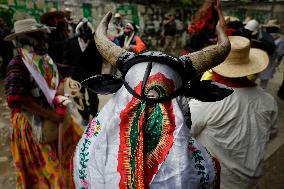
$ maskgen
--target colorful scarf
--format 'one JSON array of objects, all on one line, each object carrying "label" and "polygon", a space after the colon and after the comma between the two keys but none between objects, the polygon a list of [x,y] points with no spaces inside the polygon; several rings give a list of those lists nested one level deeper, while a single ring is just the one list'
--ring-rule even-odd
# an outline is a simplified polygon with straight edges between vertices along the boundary
[{"label": "colorful scarf", "polygon": [[21,48],[19,51],[22,59],[27,68],[44,94],[48,102],[52,107],[53,105],[53,100],[55,96],[59,82],[59,74],[56,66],[53,62],[49,55],[45,54],[46,55],[41,56],[35,53],[29,53],[27,49]]}]

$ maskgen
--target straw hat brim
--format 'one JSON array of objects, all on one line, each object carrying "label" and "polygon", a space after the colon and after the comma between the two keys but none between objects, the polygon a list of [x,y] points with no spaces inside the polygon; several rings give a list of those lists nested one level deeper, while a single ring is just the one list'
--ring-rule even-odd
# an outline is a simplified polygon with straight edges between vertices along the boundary
[{"label": "straw hat brim", "polygon": [[274,28],[279,28],[280,30],[281,26],[282,25],[274,24],[264,24],[263,27],[267,28],[271,28],[274,27],[272,28],[276,27]]},{"label": "straw hat brim", "polygon": [[224,62],[217,66],[211,69],[216,73],[225,77],[232,78],[236,78],[243,77],[261,72],[262,71],[268,66],[269,60],[267,53],[262,50],[254,48],[250,49],[249,59],[249,63],[237,64],[232,64],[226,59]]},{"label": "straw hat brim", "polygon": [[50,27],[48,28],[38,28],[25,31],[14,33],[13,33],[9,35],[4,38],[5,41],[10,41],[15,40],[16,37],[24,34],[36,32],[44,32],[48,33],[51,29],[55,29]]}]

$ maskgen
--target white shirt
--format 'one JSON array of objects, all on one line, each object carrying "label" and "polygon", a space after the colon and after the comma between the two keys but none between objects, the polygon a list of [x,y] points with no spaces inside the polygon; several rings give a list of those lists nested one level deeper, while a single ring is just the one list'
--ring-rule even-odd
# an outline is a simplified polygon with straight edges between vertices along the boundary
[{"label": "white shirt", "polygon": [[258,87],[252,87],[248,88],[234,88],[234,93],[221,101],[217,102],[200,102],[192,99],[189,103],[191,111],[192,123],[191,133],[195,136],[197,140],[201,143],[210,151],[212,155],[217,157],[221,163],[221,188],[243,189],[250,188],[255,184],[262,171],[264,151],[270,135],[271,129],[276,128],[277,115],[278,111],[276,102],[272,96]]},{"label": "white shirt", "polygon": [[84,52],[88,46],[89,42],[89,39],[87,42],[83,42],[85,41],[79,37],[78,36],[78,40],[81,51]]}]

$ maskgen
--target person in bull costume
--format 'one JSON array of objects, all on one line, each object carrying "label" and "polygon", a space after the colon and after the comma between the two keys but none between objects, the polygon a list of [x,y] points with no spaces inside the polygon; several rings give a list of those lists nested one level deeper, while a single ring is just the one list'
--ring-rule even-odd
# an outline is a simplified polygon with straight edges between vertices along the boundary
[{"label": "person in bull costume", "polygon": [[218,162],[190,135],[190,114],[187,102],[184,96],[190,96],[205,101],[213,101],[220,100],[231,94],[233,90],[209,81],[191,82],[198,75],[222,62],[227,56],[230,50],[230,43],[222,28],[219,24],[216,31],[219,41],[218,46],[177,58],[159,52],[151,51],[136,55],[112,43],[106,36],[107,26],[111,18],[111,13],[107,13],[97,28],[95,38],[97,48],[105,59],[120,70],[122,74],[122,79],[104,75],[97,75],[82,82],[86,86],[92,88],[94,92],[101,93],[116,92],[110,100],[90,123],[78,144],[73,160],[73,175],[76,188],[150,188],[154,189],[171,188],[218,188],[219,173],[220,169]]}]

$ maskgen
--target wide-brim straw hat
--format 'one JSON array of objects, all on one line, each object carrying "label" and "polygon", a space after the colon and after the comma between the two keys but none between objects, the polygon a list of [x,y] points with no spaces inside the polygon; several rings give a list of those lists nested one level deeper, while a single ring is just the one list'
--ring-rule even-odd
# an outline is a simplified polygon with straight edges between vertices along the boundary
[{"label": "wide-brim straw hat", "polygon": [[250,48],[250,41],[246,38],[239,36],[230,36],[229,38],[231,45],[231,50],[228,56],[223,63],[211,69],[216,73],[225,77],[232,78],[236,78],[243,77],[261,72],[262,71],[267,67],[269,62],[269,58],[266,52],[260,49],[252,48]]},{"label": "wide-brim straw hat", "polygon": [[15,22],[14,24],[14,28],[15,32],[5,37],[4,40],[7,41],[15,40],[17,36],[18,36],[29,33],[36,32],[43,32],[47,33],[50,32],[51,29],[55,29],[46,26],[42,24],[37,23],[35,19],[30,18],[28,19],[20,20]]},{"label": "wide-brim straw hat", "polygon": [[224,18],[226,23],[238,21],[240,21],[239,18],[232,16],[225,16],[225,18]]},{"label": "wide-brim straw hat", "polygon": [[122,17],[120,13],[115,13],[114,18],[121,18]]},{"label": "wide-brim straw hat", "polygon": [[281,26],[278,22],[278,20],[274,19],[272,19],[268,21],[267,24],[262,25],[265,27],[275,27],[280,29],[281,27]]},{"label": "wide-brim straw hat", "polygon": [[243,24],[246,25],[250,20],[254,19],[250,16],[248,16],[244,19]]}]

